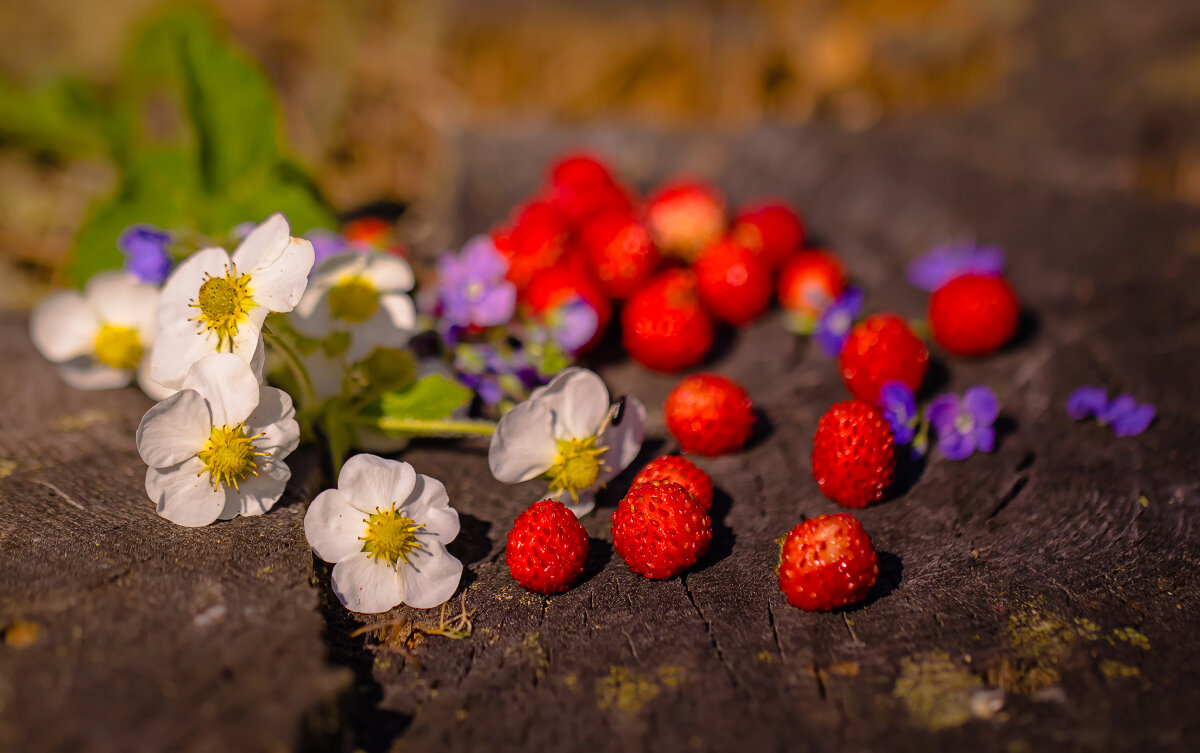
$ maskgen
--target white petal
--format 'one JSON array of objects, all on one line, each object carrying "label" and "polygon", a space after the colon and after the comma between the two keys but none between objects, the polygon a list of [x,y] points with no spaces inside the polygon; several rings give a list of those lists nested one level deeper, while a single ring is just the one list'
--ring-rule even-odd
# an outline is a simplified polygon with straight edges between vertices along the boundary
[{"label": "white petal", "polygon": [[416,473],[410,464],[366,454],[352,456],[343,466],[338,479],[338,488],[347,504],[364,512],[373,513],[377,509],[391,509],[411,496],[416,480]]},{"label": "white petal", "polygon": [[82,356],[59,364],[59,373],[64,382],[76,390],[95,390],[114,389],[126,386],[134,379],[134,369],[119,370],[98,362],[90,356]]},{"label": "white petal", "polygon": [[138,366],[136,377],[139,386],[147,396],[156,401],[161,401],[177,393],[177,389],[169,388],[153,380],[150,374],[151,360],[151,354],[148,352],[143,354]]},{"label": "white petal", "polygon": [[332,589],[343,605],[351,611],[362,613],[376,613],[385,612],[402,603],[402,587],[400,578],[396,571],[384,562],[370,558],[366,553],[360,553],[343,559],[334,566],[331,579]]},{"label": "white petal", "polygon": [[101,273],[92,277],[85,288],[85,296],[89,304],[96,312],[103,323],[129,327],[137,331],[144,343],[152,342],[157,329],[157,308],[159,293],[157,286],[140,281],[123,271]]},{"label": "white petal", "polygon": [[264,375],[264,371],[266,360],[266,350],[264,340],[260,332],[255,348],[250,358],[249,363],[252,371],[261,385],[265,382]]},{"label": "white petal", "polygon": [[150,355],[150,379],[168,388],[179,389],[182,385],[191,366],[200,359],[218,352],[218,339],[216,333],[209,331],[200,331],[194,322],[180,321],[168,328],[160,328]]},{"label": "white petal", "polygon": [[411,550],[408,555],[408,564],[401,563],[397,566],[402,585],[402,601],[412,607],[426,609],[441,605],[453,595],[461,578],[463,567],[462,563],[447,551],[441,543],[432,542],[419,549]]},{"label": "white petal", "polygon": [[266,434],[254,442],[256,449],[269,452],[272,460],[281,461],[293,452],[299,444],[299,425],[295,417],[295,411],[291,397],[284,391],[271,387],[261,387],[258,403],[246,421],[246,428],[249,435]]},{"label": "white petal", "polygon": [[314,268],[309,289],[323,292],[331,287],[348,278],[360,276],[367,266],[368,258],[368,252],[350,250],[337,253],[329,256],[324,259]]},{"label": "white petal", "polygon": [[328,489],[319,494],[310,505],[304,519],[304,529],[308,542],[318,557],[327,562],[337,562],[363,551],[363,540],[368,524],[367,514],[346,504],[340,490]]},{"label": "white petal", "polygon": [[217,519],[225,504],[225,494],[221,491],[214,491],[207,473],[203,473],[203,465],[197,458],[192,458],[178,465],[163,469],[149,468],[146,477],[146,490],[151,500],[156,503],[158,515],[180,525],[194,527],[207,525]]},{"label": "white petal", "polygon": [[33,312],[30,323],[31,337],[36,348],[47,359],[54,362],[61,362],[94,352],[96,336],[99,332],[100,322],[81,294],[74,291],[64,291],[52,295],[43,300]]},{"label": "white petal", "polygon": [[301,355],[301,361],[308,373],[318,400],[325,400],[341,394],[343,383],[347,368],[339,358],[329,358],[319,346],[311,354]]},{"label": "white petal", "polygon": [[199,393],[192,390],[184,390],[156,404],[143,416],[136,433],[136,444],[143,461],[152,467],[163,468],[178,464],[202,451],[211,433],[211,421],[208,403]]},{"label": "white petal", "polygon": [[598,375],[591,371],[577,367],[571,367],[561,372],[547,385],[531,394],[531,401],[536,400],[544,403],[554,414],[554,435],[556,439],[581,438],[595,435],[609,410],[610,403],[608,390]]},{"label": "white petal", "polygon": [[271,265],[284,251],[291,239],[290,227],[285,215],[276,212],[250,231],[235,250],[233,254],[233,260],[241,274],[253,272]]},{"label": "white petal", "polygon": [[406,260],[396,255],[388,253],[369,253],[366,258],[366,266],[360,275],[381,291],[407,291],[412,289],[414,285],[414,277],[412,269]]},{"label": "white petal", "polygon": [[600,483],[606,483],[630,465],[640,452],[644,436],[644,426],[647,414],[645,406],[637,398],[630,396],[626,398],[624,413],[620,425],[607,427],[600,441],[600,445],[609,448],[603,456],[603,462],[609,468],[601,474]]},{"label": "white petal", "polygon": [[553,416],[547,405],[531,399],[519,404],[501,418],[491,440],[488,459],[490,469],[496,479],[502,482],[511,484],[529,480],[538,476],[550,469],[554,464],[558,454],[557,443],[551,431]]},{"label": "white petal", "polygon": [[[439,480],[422,474],[418,474],[413,492],[408,501],[397,508],[417,523],[426,525],[421,534],[427,534],[444,545],[454,540],[460,529],[459,514],[449,506],[449,499],[444,485]],[[421,540],[423,544],[426,539],[422,536]]]},{"label": "white petal", "polygon": [[239,482],[237,489],[225,489],[227,508],[233,499],[240,507],[238,513],[243,516],[254,516],[261,515],[271,509],[280,499],[291,476],[290,468],[284,462],[277,462],[273,459],[268,459],[259,468],[259,476],[250,476]]},{"label": "white petal", "polygon": [[229,353],[219,353],[206,356],[195,363],[183,383],[183,389],[196,390],[210,405],[212,426],[237,426],[247,419],[258,404],[260,389],[258,381],[248,364],[236,355]]},{"label": "white petal", "polygon": [[[179,264],[165,282],[158,300],[157,315],[158,327],[161,332],[175,328],[181,323],[198,316],[199,310],[190,305],[198,300],[200,288],[209,277],[224,277],[232,264],[227,251],[218,247],[209,247],[194,252]],[[193,330],[200,331],[196,324],[192,323]]]},{"label": "white petal", "polygon": [[415,327],[415,308],[410,298],[405,294],[388,294],[380,297],[380,307],[370,318],[363,322],[347,327],[351,333],[351,343],[346,354],[347,359],[351,364],[366,357],[377,347],[403,348],[408,342]]},{"label": "white petal", "polygon": [[309,338],[322,339],[334,331],[334,322],[328,301],[327,289],[314,289],[310,288],[304,294],[298,304],[289,315],[288,321],[297,332]]},{"label": "white petal", "polygon": [[571,497],[569,492],[564,491],[555,496],[550,496],[561,502],[572,512],[579,518],[589,513],[594,509],[596,496],[595,490],[582,490],[577,492],[578,501]]},{"label": "white petal", "polygon": [[308,276],[313,266],[314,252],[311,242],[301,238],[292,238],[283,251],[269,266],[260,266],[251,272],[250,293],[256,303],[272,311],[279,312],[287,312],[292,310],[300,300],[308,284]]},{"label": "white petal", "polygon": [[238,355],[245,362],[251,365],[256,357],[265,358],[265,354],[260,356],[258,352],[262,345],[262,330],[264,322],[270,312],[265,307],[256,307],[246,312],[246,317],[239,325],[236,333],[234,334],[232,352]]}]

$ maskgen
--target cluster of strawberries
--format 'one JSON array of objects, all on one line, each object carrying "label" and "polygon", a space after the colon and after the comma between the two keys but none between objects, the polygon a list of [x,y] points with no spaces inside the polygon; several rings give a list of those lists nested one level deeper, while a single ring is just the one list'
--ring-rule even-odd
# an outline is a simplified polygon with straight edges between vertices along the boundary
[{"label": "cluster of strawberries", "polygon": [[492,241],[509,262],[508,279],[516,285],[524,303],[534,315],[544,315],[575,296],[595,309],[599,326],[590,346],[599,340],[614,316],[614,302],[624,302],[621,319],[623,345],[634,359],[651,369],[671,372],[699,364],[712,347],[717,321],[740,327],[767,311],[779,271],[804,245],[804,228],[798,214],[781,202],[767,201],[746,205],[730,220],[724,196],[710,184],[683,178],[664,184],[642,201],[616,180],[607,166],[596,157],[580,154],[564,157],[553,165],[539,194],[516,209],[508,223],[492,231]]}]

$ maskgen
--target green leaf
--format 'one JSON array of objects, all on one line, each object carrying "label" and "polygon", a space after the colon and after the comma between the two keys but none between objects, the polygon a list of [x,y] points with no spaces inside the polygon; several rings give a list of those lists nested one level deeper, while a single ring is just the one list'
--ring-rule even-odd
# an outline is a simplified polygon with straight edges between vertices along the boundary
[{"label": "green leaf", "polygon": [[0,137],[16,142],[32,150],[57,156],[83,158],[107,152],[109,143],[116,138],[119,121],[103,103],[95,90],[82,81],[63,78],[33,90],[26,90],[0,78]]},{"label": "green leaf", "polygon": [[424,377],[405,390],[385,393],[363,411],[364,415],[405,420],[441,420],[449,417],[456,411],[469,405],[473,397],[472,391],[456,381],[440,375],[435,374]]}]

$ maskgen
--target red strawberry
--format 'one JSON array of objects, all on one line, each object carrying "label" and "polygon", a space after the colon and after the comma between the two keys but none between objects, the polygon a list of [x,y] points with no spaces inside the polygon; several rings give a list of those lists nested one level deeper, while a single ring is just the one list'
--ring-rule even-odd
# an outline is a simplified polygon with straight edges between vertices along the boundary
[{"label": "red strawberry", "polygon": [[659,482],[673,482],[683,487],[707,510],[711,507],[714,493],[713,484],[710,477],[686,458],[679,456],[662,456],[648,463],[635,477],[631,485]]},{"label": "red strawberry", "polygon": [[393,224],[381,218],[367,215],[351,220],[345,223],[342,228],[341,233],[345,239],[354,245],[362,245],[380,248],[390,245],[393,229]]},{"label": "red strawberry", "polygon": [[742,208],[734,223],[730,233],[734,239],[757,254],[766,266],[773,271],[779,267],[787,256],[801,249],[805,234],[804,227],[798,215],[784,203],[775,201],[766,201]]},{"label": "red strawberry", "polygon": [[676,371],[699,363],[712,346],[714,327],[711,317],[701,305],[695,291],[695,276],[691,271],[675,269],[660,274],[631,296],[622,313],[623,345],[633,358],[648,368],[669,372]]},{"label": "red strawberry", "polygon": [[629,197],[616,183],[608,167],[598,158],[585,154],[572,154],[560,159],[552,168],[549,174],[549,188],[547,192],[550,201],[565,219],[572,224],[577,224],[602,211],[627,210],[630,206]]},{"label": "red strawberry", "polygon": [[928,366],[929,354],[924,344],[912,331],[901,317],[893,314],[876,314],[858,323],[849,333],[839,357],[841,375],[847,387],[856,398],[872,403],[877,402],[880,388],[889,381],[899,380],[916,392],[924,378]]},{"label": "red strawberry", "polygon": [[679,484],[668,482],[635,485],[622,500],[612,517],[613,547],[633,571],[651,579],[667,579],[679,574],[694,564],[706,552],[712,536],[711,520],[699,502]]},{"label": "red strawberry", "polygon": [[646,212],[649,226],[656,245],[662,253],[690,261],[695,259],[707,245],[718,238],[725,230],[725,199],[715,187],[705,183],[689,180],[678,180],[661,187],[648,201]]},{"label": "red strawberry", "polygon": [[879,407],[860,401],[845,401],[834,404],[820,419],[815,435],[812,462],[813,475],[822,493],[830,499],[845,507],[859,508],[880,500],[893,481],[895,462],[894,437],[890,426]]},{"label": "red strawberry", "polygon": [[552,594],[564,591],[582,575],[589,548],[587,533],[574,514],[559,501],[547,499],[535,503],[519,515],[507,537],[506,558],[512,576],[522,587],[541,594]]},{"label": "red strawberry", "polygon": [[964,356],[982,355],[995,351],[1011,339],[1017,328],[1019,313],[1019,303],[1009,284],[1002,278],[971,274],[954,278],[933,293],[929,306],[929,320],[934,339],[944,348],[954,354]]},{"label": "red strawberry", "polygon": [[491,235],[497,250],[508,258],[510,266],[506,277],[520,290],[524,290],[537,272],[554,266],[563,254],[568,237],[568,229],[562,218],[552,205],[544,201],[534,201],[518,209],[510,226],[494,230]]},{"label": "red strawberry", "polygon": [[659,262],[659,255],[644,224],[625,213],[605,213],[590,220],[583,225],[580,232],[581,245],[587,254],[591,268],[605,294],[611,298],[622,299],[627,297],[653,273]]},{"label": "red strawberry", "polygon": [[755,253],[727,237],[709,245],[692,265],[697,277],[699,294],[702,302],[719,318],[737,326],[745,325],[761,314],[769,305],[773,286],[770,271]]},{"label": "red strawberry", "polygon": [[734,451],[742,447],[750,434],[756,418],[750,398],[743,388],[731,380],[717,374],[696,374],[684,378],[668,395],[664,407],[667,426],[685,452],[695,452],[703,455],[714,456]]},{"label": "red strawberry", "polygon": [[878,557],[869,536],[858,521],[849,513],[836,513],[807,520],[791,529],[781,547],[777,581],[789,604],[807,611],[826,611],[864,600],[878,579]]},{"label": "red strawberry", "polygon": [[781,305],[789,312],[816,320],[829,304],[836,300],[844,291],[846,282],[843,266],[835,255],[825,250],[803,250],[789,257],[784,263],[780,278],[778,294]]},{"label": "red strawberry", "polygon": [[523,294],[523,301],[535,315],[544,317],[560,306],[577,297],[595,309],[597,319],[597,328],[591,339],[575,352],[585,352],[600,341],[612,317],[612,305],[591,276],[574,265],[560,264],[536,273]]}]

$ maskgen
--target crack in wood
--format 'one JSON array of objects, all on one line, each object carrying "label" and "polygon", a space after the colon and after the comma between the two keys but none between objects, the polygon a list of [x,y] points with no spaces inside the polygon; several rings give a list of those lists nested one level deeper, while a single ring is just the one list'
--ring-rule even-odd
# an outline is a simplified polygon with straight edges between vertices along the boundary
[{"label": "crack in wood", "polygon": [[739,687],[740,683],[737,674],[725,655],[717,639],[710,622],[696,601],[688,583],[688,576],[685,574],[680,577],[686,596],[701,619],[719,662],[725,667],[735,687]]},{"label": "crack in wood", "polygon": [[819,697],[821,701],[827,701],[827,690],[821,670],[815,658],[814,658],[811,665],[811,671],[815,679],[817,685]]},{"label": "crack in wood", "polygon": [[1008,490],[1002,495],[986,518],[986,520],[992,520],[1002,512],[1026,487],[1032,476],[1032,467],[1036,460],[1036,453],[1028,450],[1023,456],[1015,468],[1017,475],[1012,482]]}]

